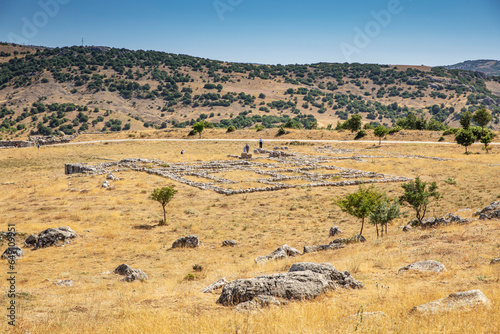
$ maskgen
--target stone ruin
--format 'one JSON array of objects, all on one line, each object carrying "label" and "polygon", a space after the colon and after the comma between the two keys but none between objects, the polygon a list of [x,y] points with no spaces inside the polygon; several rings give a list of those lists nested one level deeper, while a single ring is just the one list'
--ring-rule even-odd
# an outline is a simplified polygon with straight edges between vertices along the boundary
[{"label": "stone ruin", "polygon": [[[81,174],[92,175],[101,175],[123,171],[131,171],[142,172],[167,178],[203,190],[210,190],[220,194],[228,195],[272,191],[300,187],[332,187],[358,185],[372,183],[407,182],[409,178],[347,168],[335,166],[332,162],[349,159],[376,158],[372,156],[353,156],[341,157],[317,155],[308,155],[299,153],[280,151],[269,151],[262,149],[255,149],[254,154],[268,154],[268,157],[261,157],[203,162],[189,162],[169,163],[156,159],[129,158],[118,161],[108,161],[93,165],[82,163],[65,164],[65,175]],[[241,181],[235,181],[220,175],[220,173],[240,172],[251,172],[254,176]],[[252,187],[246,187],[245,183],[252,183]],[[255,187],[256,183],[261,183],[263,187]],[[258,161],[265,158],[266,162]],[[199,179],[194,181],[189,177]]]},{"label": "stone ruin", "polygon": [[0,148],[11,148],[20,147],[18,148],[27,147],[34,147],[38,145],[42,146],[47,145],[51,145],[58,144],[67,143],[74,139],[79,135],[77,133],[73,135],[57,136],[30,136],[28,141],[19,140],[13,141],[0,141]]}]

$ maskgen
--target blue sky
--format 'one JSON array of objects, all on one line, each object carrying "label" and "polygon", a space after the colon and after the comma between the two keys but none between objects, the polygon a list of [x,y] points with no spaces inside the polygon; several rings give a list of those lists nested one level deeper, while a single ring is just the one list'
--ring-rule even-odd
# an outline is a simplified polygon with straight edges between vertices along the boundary
[{"label": "blue sky", "polygon": [[57,46],[80,45],[83,37],[85,45],[100,45],[132,49],[156,50],[228,61],[274,64],[298,64],[321,62],[352,62],[389,64],[432,65],[452,64],[471,59],[500,59],[500,0],[433,0],[329,0],[274,0],[149,0],[140,1],[134,0],[0,0],[0,40],[34,45]]}]

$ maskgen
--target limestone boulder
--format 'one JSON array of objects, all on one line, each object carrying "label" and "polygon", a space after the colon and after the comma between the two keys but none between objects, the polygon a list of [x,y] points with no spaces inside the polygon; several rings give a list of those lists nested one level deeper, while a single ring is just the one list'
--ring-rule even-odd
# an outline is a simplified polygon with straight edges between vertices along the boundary
[{"label": "limestone boulder", "polygon": [[223,241],[222,246],[225,247],[229,246],[232,247],[237,245],[238,243],[236,241],[228,239],[228,240]]},{"label": "limestone boulder", "polygon": [[264,263],[270,260],[282,259],[284,258],[297,256],[302,255],[302,253],[296,249],[289,246],[285,244],[266,256],[260,256],[255,259],[255,263]]},{"label": "limestone boulder", "polygon": [[37,245],[38,241],[38,236],[35,234],[31,234],[24,242],[27,247],[35,247]]},{"label": "limestone boulder", "polygon": [[144,280],[148,280],[148,277],[142,270],[138,269],[134,269],[132,268],[126,264],[121,264],[121,265],[117,267],[114,271],[115,275],[116,274],[127,276],[121,280],[127,282],[132,282],[137,280],[144,281]]},{"label": "limestone boulder", "polygon": [[441,263],[437,261],[432,260],[428,260],[426,261],[421,261],[413,263],[399,269],[398,273],[403,273],[409,271],[430,272],[434,272],[439,273],[446,270],[445,266]]},{"label": "limestone boulder", "polygon": [[297,272],[310,271],[318,273],[323,275],[333,282],[337,286],[345,288],[359,289],[365,287],[362,283],[353,278],[348,271],[342,272],[338,270],[331,264],[327,263],[323,263],[319,264],[310,262],[302,262],[300,263],[295,263],[290,267],[289,272]]},{"label": "limestone boulder", "polygon": [[310,271],[302,271],[298,272],[294,272],[275,274],[257,277],[249,279],[239,279],[231,282],[225,285],[219,298],[217,303],[227,306],[235,305],[252,300],[259,295],[266,295],[293,300],[297,300],[312,299],[325,292],[334,289],[334,284],[328,278],[321,274]]},{"label": "limestone boulder", "polygon": [[457,310],[470,310],[479,307],[489,307],[491,304],[490,300],[479,290],[470,290],[468,291],[453,293],[444,298],[431,302],[413,307],[410,313],[436,313],[447,312]]},{"label": "limestone boulder", "polygon": [[172,248],[194,248],[199,247],[200,243],[198,235],[190,235],[188,236],[179,238],[172,244]]},{"label": "limestone boulder", "polygon": [[68,226],[63,226],[58,228],[50,228],[43,231],[39,233],[35,248],[42,248],[57,245],[61,243],[69,243],[71,239],[76,238],[77,234]]},{"label": "limestone boulder", "polygon": [[301,300],[312,299],[323,293],[338,287],[351,288],[362,288],[363,284],[355,279],[347,272],[342,272],[335,269],[333,265],[324,263],[320,264],[304,262],[293,264],[288,273],[283,273],[261,276],[249,279],[240,279],[230,282],[225,285],[217,302],[226,306],[237,305],[244,302],[253,301],[256,297],[264,295],[291,300]]},{"label": "limestone boulder", "polygon": [[332,226],[329,231],[329,236],[332,237],[333,237],[343,232],[337,227],[339,226]]},{"label": "limestone boulder", "polygon": [[18,246],[11,246],[7,248],[2,255],[2,258],[9,260],[13,260],[15,261],[20,258],[24,256],[24,253],[22,249]]},{"label": "limestone boulder", "polygon": [[497,218],[500,218],[500,201],[494,201],[489,205],[478,211],[474,212],[473,216],[479,216],[480,221],[481,220]]}]

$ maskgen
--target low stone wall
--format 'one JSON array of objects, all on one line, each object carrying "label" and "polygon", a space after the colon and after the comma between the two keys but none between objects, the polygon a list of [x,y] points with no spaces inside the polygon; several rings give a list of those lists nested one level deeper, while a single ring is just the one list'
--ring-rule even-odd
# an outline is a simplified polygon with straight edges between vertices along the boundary
[{"label": "low stone wall", "polygon": [[26,147],[32,147],[36,145],[32,142],[28,141],[0,141],[0,148],[7,148]]},{"label": "low stone wall", "polygon": [[76,138],[79,134],[75,134],[70,136],[64,136],[60,137],[56,136],[31,136],[28,141],[23,141],[19,140],[15,141],[0,141],[0,148],[10,148],[33,147],[39,144],[40,146],[67,143],[71,141]]}]

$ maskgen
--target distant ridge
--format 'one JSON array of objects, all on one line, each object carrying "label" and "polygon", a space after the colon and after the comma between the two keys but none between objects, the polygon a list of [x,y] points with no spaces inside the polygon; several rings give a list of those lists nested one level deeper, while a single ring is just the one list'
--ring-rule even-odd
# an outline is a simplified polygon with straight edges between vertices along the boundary
[{"label": "distant ridge", "polygon": [[469,60],[459,63],[453,65],[443,66],[448,69],[455,69],[466,70],[477,71],[482,72],[488,75],[500,75],[500,61],[496,60],[488,60],[485,59],[481,60]]}]

